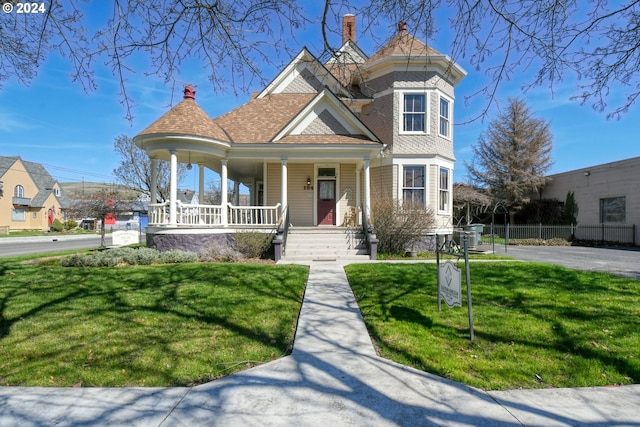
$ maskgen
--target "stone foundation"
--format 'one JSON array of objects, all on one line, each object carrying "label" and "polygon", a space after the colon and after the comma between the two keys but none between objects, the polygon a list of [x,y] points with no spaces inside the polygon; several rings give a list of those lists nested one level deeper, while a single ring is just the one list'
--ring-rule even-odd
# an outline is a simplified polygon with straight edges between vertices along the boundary
[{"label": "stone foundation", "polygon": [[146,236],[147,247],[153,248],[159,251],[167,251],[177,249],[199,253],[203,249],[213,244],[233,248],[234,246],[234,238],[233,233],[209,234],[193,234],[161,233],[152,234],[148,233]]}]

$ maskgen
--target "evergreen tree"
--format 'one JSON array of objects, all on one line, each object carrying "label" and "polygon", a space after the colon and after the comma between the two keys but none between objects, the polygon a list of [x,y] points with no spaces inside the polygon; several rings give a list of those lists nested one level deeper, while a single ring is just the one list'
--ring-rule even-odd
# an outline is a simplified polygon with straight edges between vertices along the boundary
[{"label": "evergreen tree", "polygon": [[470,163],[466,163],[472,183],[486,190],[495,200],[505,205],[512,220],[516,211],[533,195],[537,194],[546,181],[545,176],[551,165],[552,136],[549,129],[549,123],[542,119],[534,117],[525,102],[520,99],[509,99],[509,103],[505,111],[489,124],[487,131],[479,137],[478,144],[473,146],[474,158]]}]

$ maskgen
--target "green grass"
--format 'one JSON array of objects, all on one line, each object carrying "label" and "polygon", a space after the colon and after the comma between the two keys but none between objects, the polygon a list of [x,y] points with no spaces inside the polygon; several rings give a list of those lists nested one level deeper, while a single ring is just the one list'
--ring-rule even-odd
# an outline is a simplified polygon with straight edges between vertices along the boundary
[{"label": "green grass", "polygon": [[408,365],[484,389],[500,389],[595,386],[640,383],[640,282],[602,273],[583,272],[541,263],[470,263],[475,341],[470,342],[464,268],[462,262],[463,306],[450,309],[443,302],[441,313],[437,309],[435,264],[402,264],[349,265],[345,269],[371,335],[383,356]]},{"label": "green grass", "polygon": [[281,357],[290,352],[308,271],[306,267],[245,264],[207,264],[203,263],[113,268],[65,268],[49,263],[20,262],[25,258],[0,258],[0,385],[47,386],[179,386],[199,383]]}]

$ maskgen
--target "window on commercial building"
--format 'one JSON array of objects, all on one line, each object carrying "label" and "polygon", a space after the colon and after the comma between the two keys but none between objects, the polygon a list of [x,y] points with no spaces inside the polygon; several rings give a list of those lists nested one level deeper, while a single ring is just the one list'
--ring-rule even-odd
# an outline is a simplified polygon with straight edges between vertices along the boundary
[{"label": "window on commercial building", "polygon": [[600,199],[600,222],[603,223],[613,222],[622,223],[626,223],[626,199],[625,195],[620,197],[604,198]]},{"label": "window on commercial building", "polygon": [[441,167],[439,173],[439,211],[449,211],[450,189],[450,173],[449,169]]},{"label": "window on commercial building", "polygon": [[402,130],[405,132],[418,132],[422,133],[426,132],[425,128],[426,118],[426,94],[404,94],[403,105],[403,126]]},{"label": "window on commercial building", "polygon": [[403,189],[403,201],[406,203],[424,205],[425,195],[425,166],[404,166]]},{"label": "window on commercial building", "polygon": [[439,133],[440,135],[445,137],[450,138],[451,134],[450,125],[450,101],[440,96],[440,110]]}]

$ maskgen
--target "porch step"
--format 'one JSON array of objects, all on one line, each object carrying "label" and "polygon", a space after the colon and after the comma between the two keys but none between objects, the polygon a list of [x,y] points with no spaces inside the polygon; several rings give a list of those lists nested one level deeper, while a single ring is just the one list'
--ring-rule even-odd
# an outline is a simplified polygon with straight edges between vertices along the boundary
[{"label": "porch step", "polygon": [[288,234],[285,252],[283,259],[288,261],[301,260],[314,260],[318,261],[341,260],[345,259],[367,261],[369,257],[364,239],[364,235],[353,231],[352,229],[341,227],[291,227]]}]

